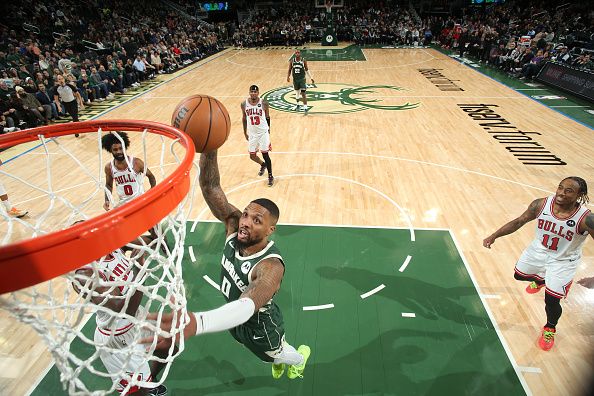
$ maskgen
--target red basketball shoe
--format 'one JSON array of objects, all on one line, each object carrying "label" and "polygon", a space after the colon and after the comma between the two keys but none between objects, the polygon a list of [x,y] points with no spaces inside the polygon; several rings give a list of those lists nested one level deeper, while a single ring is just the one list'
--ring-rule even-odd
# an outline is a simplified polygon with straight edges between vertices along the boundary
[{"label": "red basketball shoe", "polygon": [[546,286],[543,282],[543,284],[538,284],[534,281],[533,281],[529,283],[529,284],[526,288],[526,292],[530,294],[534,294],[539,292],[541,288],[545,287]]},{"label": "red basketball shoe", "polygon": [[545,326],[543,329],[542,334],[539,339],[538,344],[541,349],[545,351],[548,351],[553,347],[554,343],[554,339],[556,331],[555,329],[548,327]]}]

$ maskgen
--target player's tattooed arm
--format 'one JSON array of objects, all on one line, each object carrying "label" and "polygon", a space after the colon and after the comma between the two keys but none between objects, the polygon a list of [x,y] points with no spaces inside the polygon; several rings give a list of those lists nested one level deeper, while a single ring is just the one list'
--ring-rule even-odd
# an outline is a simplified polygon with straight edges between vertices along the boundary
[{"label": "player's tattooed arm", "polygon": [[217,151],[215,150],[210,152],[201,154],[199,163],[200,169],[199,183],[205,200],[214,216],[225,224],[227,233],[229,235],[237,231],[241,211],[229,203],[226,196],[221,187],[220,182],[220,177],[217,159]]},{"label": "player's tattooed arm", "polygon": [[240,298],[246,297],[252,299],[255,305],[255,312],[271,300],[275,293],[279,290],[284,273],[284,267],[278,258],[270,258],[259,263],[255,268],[252,274],[252,278],[250,283],[242,294]]},{"label": "player's tattooed arm", "polygon": [[588,231],[588,232],[593,239],[594,239],[594,213],[589,213],[585,218],[583,221],[582,226],[580,230],[580,232]]},{"label": "player's tattooed arm", "polygon": [[528,208],[523,214],[509,222],[504,225],[492,234],[483,240],[483,246],[488,248],[492,247],[491,246],[497,238],[510,234],[516,231],[529,221],[536,219],[541,208],[544,203],[545,198],[535,200],[530,204]]}]

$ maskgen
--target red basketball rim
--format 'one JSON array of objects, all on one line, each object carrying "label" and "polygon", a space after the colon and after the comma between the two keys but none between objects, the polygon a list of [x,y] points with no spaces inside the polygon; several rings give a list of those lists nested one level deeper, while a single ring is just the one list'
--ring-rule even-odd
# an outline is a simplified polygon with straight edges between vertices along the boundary
[{"label": "red basketball rim", "polygon": [[0,148],[11,147],[19,144],[38,140],[38,135],[42,135],[46,138],[82,133],[97,132],[100,128],[104,131],[112,131],[119,130],[141,132],[145,130],[174,139],[179,139],[180,143],[186,150],[185,156],[176,170],[162,181],[139,197],[119,207],[63,230],[0,247],[0,294],[18,290],[49,280],[73,270],[95,260],[133,240],[155,225],[176,207],[190,191],[190,172],[194,156],[194,144],[188,135],[171,126],[155,122],[131,120],[101,120],[55,125],[31,129],[0,136]]}]

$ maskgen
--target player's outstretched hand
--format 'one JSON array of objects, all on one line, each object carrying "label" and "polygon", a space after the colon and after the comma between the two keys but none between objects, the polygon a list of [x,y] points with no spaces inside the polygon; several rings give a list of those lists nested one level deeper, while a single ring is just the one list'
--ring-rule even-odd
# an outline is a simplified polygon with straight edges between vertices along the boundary
[{"label": "player's outstretched hand", "polygon": [[[171,333],[172,328],[179,329],[180,327],[180,321],[182,318],[181,311],[176,314],[170,313],[164,313],[161,318],[161,321],[159,325],[160,329],[166,332]],[[195,335],[197,327],[195,314],[189,313],[185,318],[186,322],[183,332],[184,339],[188,339],[190,337]],[[155,348],[157,350],[165,350],[170,348],[172,342],[179,343],[180,339],[180,335],[179,332],[175,334],[175,341],[170,335],[169,337],[162,335],[157,336],[157,340]],[[159,318],[157,313],[149,313],[146,319],[150,321],[155,321]],[[153,336],[141,339],[139,343],[146,344],[151,344],[153,341]],[[174,328],[174,320],[178,321],[177,322]]]},{"label": "player's outstretched hand", "polygon": [[483,246],[490,249],[492,244],[494,243],[495,239],[494,237],[490,236],[483,240]]},{"label": "player's outstretched hand", "polygon": [[106,210],[104,211],[109,211],[110,207],[110,203],[107,201],[106,201],[103,206],[103,208]]},{"label": "player's outstretched hand", "polygon": [[588,278],[583,278],[577,281],[577,283],[586,288],[590,289],[594,289],[594,277],[586,277]]}]

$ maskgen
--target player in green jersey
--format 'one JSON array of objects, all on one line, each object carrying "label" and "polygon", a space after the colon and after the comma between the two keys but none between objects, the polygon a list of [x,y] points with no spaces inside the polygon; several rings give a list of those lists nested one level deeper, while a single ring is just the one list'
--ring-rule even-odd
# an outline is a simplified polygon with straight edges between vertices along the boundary
[{"label": "player in green jersey", "polygon": [[[297,350],[286,342],[282,314],[273,299],[281,284],[285,268],[282,256],[273,241],[267,239],[275,231],[280,211],[274,202],[264,198],[254,200],[242,211],[229,203],[220,185],[220,178],[217,161],[217,150],[200,155],[200,184],[203,195],[214,216],[225,224],[226,238],[221,262],[222,268],[220,289],[228,303],[211,311],[191,313],[184,331],[184,337],[229,330],[234,338],[245,346],[263,361],[272,363],[272,374],[274,378],[280,378],[288,364],[288,377],[292,379],[301,377],[311,352],[309,346],[301,345]],[[168,332],[172,326],[173,314],[164,314],[159,327]],[[172,340],[159,337],[157,348],[169,348]],[[155,315],[149,315],[149,319],[158,319]]]},{"label": "player in green jersey", "polygon": [[300,51],[296,50],[294,56],[289,61],[289,66],[287,78],[287,82],[290,82],[291,75],[293,79],[293,85],[295,92],[297,103],[300,99],[304,102],[302,108],[306,113],[308,110],[306,92],[307,87],[306,84],[306,76],[310,78],[313,85],[315,83],[310,72],[309,71],[307,61],[301,57]]}]

